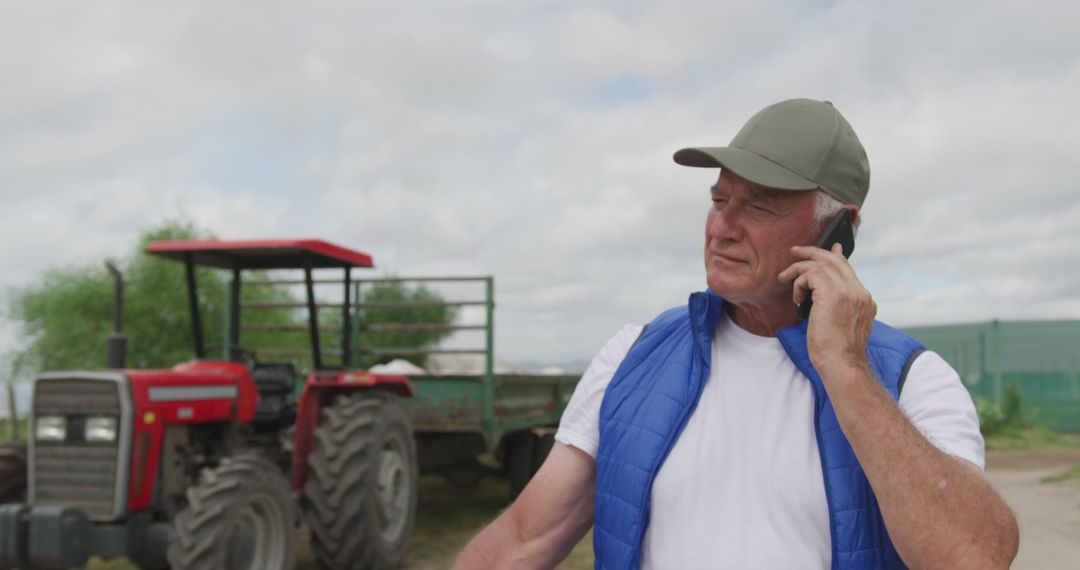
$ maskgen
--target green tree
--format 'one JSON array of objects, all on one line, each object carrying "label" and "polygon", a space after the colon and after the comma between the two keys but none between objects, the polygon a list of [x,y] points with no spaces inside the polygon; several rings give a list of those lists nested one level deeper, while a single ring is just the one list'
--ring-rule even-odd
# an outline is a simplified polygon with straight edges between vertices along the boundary
[{"label": "green tree", "polygon": [[[189,221],[170,221],[140,236],[137,246],[124,270],[125,290],[125,334],[128,338],[128,366],[135,368],[164,368],[194,357],[194,344],[184,267],[181,263],[145,253],[146,246],[153,241],[214,239],[213,235],[196,227]],[[227,281],[223,272],[208,268],[196,268],[196,278],[204,342],[220,342],[227,311]]]},{"label": "green tree", "polygon": [[[430,348],[453,331],[437,328],[452,324],[456,318],[456,312],[453,307],[438,304],[443,301],[440,295],[423,286],[410,287],[399,281],[383,281],[370,283],[361,292],[362,303],[393,303],[403,305],[383,307],[374,306],[365,308],[358,316],[364,325],[360,335],[360,346],[380,348]],[[384,363],[396,358],[401,358],[422,366],[424,362],[423,355],[403,353],[399,354],[366,354],[360,358],[360,365],[365,368],[378,363]],[[420,325],[413,330],[389,330],[396,325]],[[424,326],[434,327],[425,331]]]},{"label": "green tree", "polygon": [[[29,373],[51,370],[94,369],[105,366],[105,342],[112,323],[112,279],[102,262],[48,271],[38,285],[14,290],[10,297],[8,316],[18,323],[21,337],[28,340],[14,359],[17,370]],[[124,334],[128,337],[128,366],[140,368],[166,367],[192,357],[193,343],[183,265],[144,253],[145,245],[153,240],[212,239],[211,235],[185,220],[170,220],[140,236],[136,250],[120,264],[125,280]],[[200,308],[205,330],[220,331],[224,325],[226,283],[220,273],[200,268],[196,273],[200,291]]]},{"label": "green tree", "polygon": [[73,369],[86,368],[98,368],[104,364],[104,340],[108,330],[110,288],[105,268],[83,267],[77,269],[53,270],[46,273],[39,286],[13,291],[8,316],[19,324],[19,333],[27,345],[14,355],[13,364],[16,373],[63,368]]}]

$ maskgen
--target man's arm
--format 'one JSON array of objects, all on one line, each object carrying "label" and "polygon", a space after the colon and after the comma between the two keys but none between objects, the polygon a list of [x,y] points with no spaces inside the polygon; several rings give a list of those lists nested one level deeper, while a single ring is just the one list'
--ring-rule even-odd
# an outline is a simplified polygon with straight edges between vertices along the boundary
[{"label": "man's arm", "polygon": [[556,443],[544,464],[512,505],[468,543],[452,568],[460,570],[479,568],[553,568],[564,558],[592,526],[595,488],[595,461],[588,454],[574,447]]},{"label": "man's arm", "polygon": [[1018,535],[1015,521],[1007,506],[991,487],[978,466],[940,451],[920,434],[868,369],[831,367],[821,372],[842,429],[853,448],[873,488],[894,545],[908,566],[915,568],[1007,568],[1017,552]]},{"label": "man's arm", "polygon": [[797,247],[792,250],[801,260],[780,274],[781,281],[793,281],[795,302],[801,301],[808,289],[813,289],[815,306],[808,327],[808,347],[812,362],[822,378],[840,424],[872,486],[892,541],[908,567],[922,568],[1007,568],[1017,552],[1019,539],[1015,518],[976,465],[939,451],[918,432],[873,375],[865,352],[877,307],[837,248],[830,252],[817,248]]}]

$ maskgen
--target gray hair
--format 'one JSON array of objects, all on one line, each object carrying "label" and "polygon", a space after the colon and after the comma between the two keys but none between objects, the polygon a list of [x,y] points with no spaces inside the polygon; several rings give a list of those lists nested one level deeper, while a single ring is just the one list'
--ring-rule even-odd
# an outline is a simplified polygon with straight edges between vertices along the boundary
[{"label": "gray hair", "polygon": [[[818,225],[820,230],[824,230],[826,225],[844,206],[840,201],[819,189],[816,192],[813,216],[815,221]],[[852,225],[853,234],[857,235],[862,216],[860,215]]]}]

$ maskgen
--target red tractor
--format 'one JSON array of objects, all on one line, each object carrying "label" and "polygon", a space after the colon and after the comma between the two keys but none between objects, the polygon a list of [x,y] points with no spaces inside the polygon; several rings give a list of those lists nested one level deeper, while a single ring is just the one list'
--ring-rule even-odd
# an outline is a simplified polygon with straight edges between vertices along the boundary
[{"label": "red tractor", "polygon": [[[352,333],[351,268],[373,266],[369,255],[317,240],[234,242],[156,242],[147,251],[185,264],[196,359],[165,370],[125,369],[123,335],[110,336],[108,370],[49,372],[35,381],[27,462],[27,501],[0,505],[0,567],[65,568],[84,565],[89,556],[127,556],[144,568],[273,570],[293,567],[296,530],[301,519],[310,527],[313,550],[323,568],[392,568],[403,564],[416,508],[417,451],[404,401],[414,391],[408,378],[349,369]],[[241,282],[245,271],[302,269],[306,300],[292,310],[306,311],[312,371],[299,384],[295,363],[262,361],[240,345]],[[199,265],[232,271],[226,343],[215,348],[227,357],[210,358],[212,347],[204,344],[195,268]],[[340,322],[331,326],[341,334],[341,367],[327,365],[319,341],[330,326],[319,324],[312,271],[331,267],[344,272]],[[122,297],[117,273],[117,312]]]}]

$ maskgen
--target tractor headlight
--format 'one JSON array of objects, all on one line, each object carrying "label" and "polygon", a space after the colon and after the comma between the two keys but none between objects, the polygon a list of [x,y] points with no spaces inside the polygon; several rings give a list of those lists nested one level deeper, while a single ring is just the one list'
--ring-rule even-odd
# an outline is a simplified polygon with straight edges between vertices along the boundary
[{"label": "tractor headlight", "polygon": [[89,442],[112,442],[116,440],[117,434],[117,421],[115,417],[91,417],[86,420],[85,429],[85,439]]},{"label": "tractor headlight", "polygon": [[65,417],[59,416],[43,416],[37,418],[35,432],[37,440],[44,441],[65,441],[67,434],[67,422]]}]

